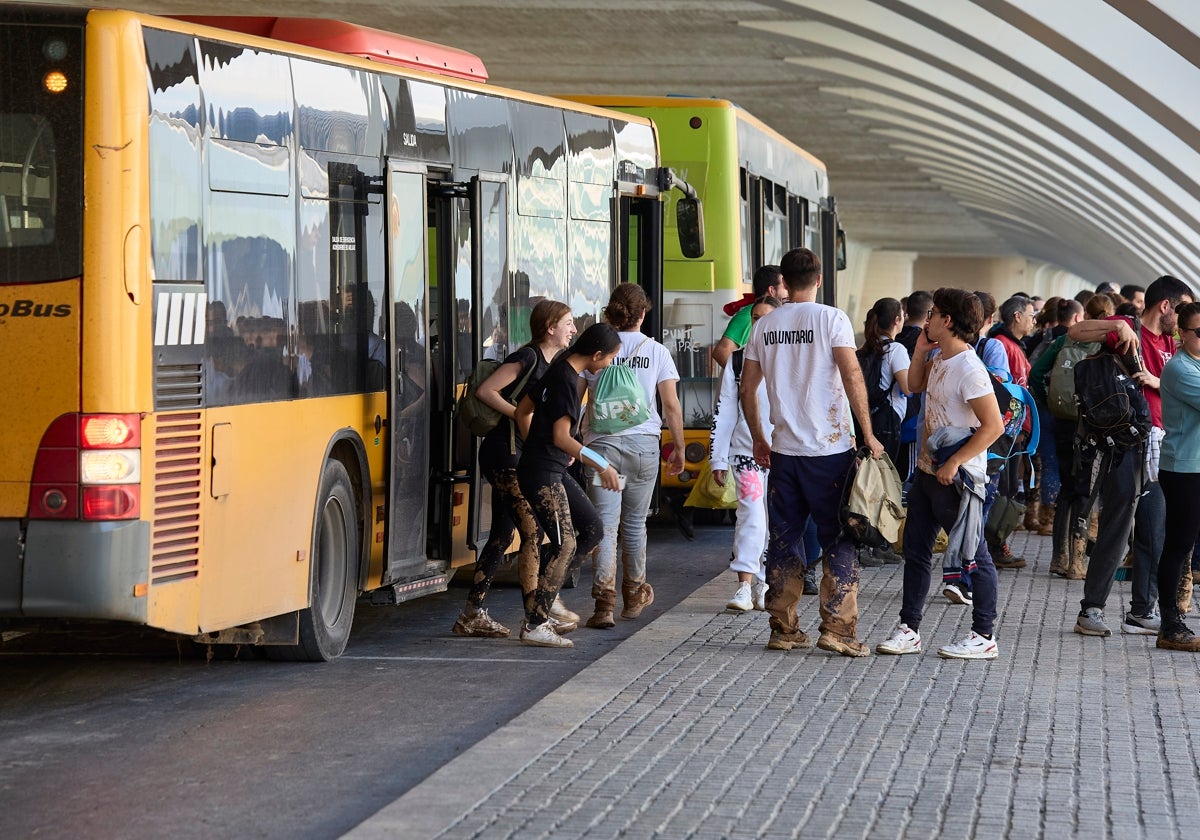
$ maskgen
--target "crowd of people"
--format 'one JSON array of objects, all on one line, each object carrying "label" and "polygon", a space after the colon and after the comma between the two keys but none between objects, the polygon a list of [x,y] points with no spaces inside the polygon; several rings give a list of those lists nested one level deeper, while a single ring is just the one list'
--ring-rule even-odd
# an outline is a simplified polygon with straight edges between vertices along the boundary
[{"label": "crowd of people", "polygon": [[[1014,527],[1052,538],[1051,574],[1085,582],[1075,632],[1088,636],[1112,635],[1103,615],[1118,567],[1131,568],[1130,609],[1121,616],[1121,632],[1156,636],[1158,648],[1200,652],[1200,641],[1186,625],[1200,536],[1200,307],[1186,283],[1166,275],[1147,286],[1102,287],[1068,298],[1013,295],[998,304],[989,293],[948,287],[877,300],[866,315],[861,345],[845,312],[818,302],[822,273],[818,255],[801,247],[754,274],[752,295],[738,305],[712,357],[722,369],[709,453],[713,481],[733,484],[738,496],[731,562],[738,583],[727,609],[769,613],[769,650],[808,648],[815,643],[801,630],[797,609],[803,594],[817,594],[820,623],[816,647],[855,658],[871,653],[857,633],[860,567],[904,561],[902,604],[894,633],[874,647],[879,654],[903,655],[922,651],[920,627],[937,551],[942,553],[942,595],[971,609],[971,631],[937,649],[946,658],[993,659],[1000,653],[995,629],[1000,571],[1026,568],[1007,543]],[[668,472],[682,471],[682,420],[676,386],[679,376],[668,350],[640,330],[651,304],[640,286],[620,284],[605,309],[605,322],[591,326],[572,344],[575,328],[566,305],[544,300],[531,313],[531,343],[511,354],[478,392],[504,419],[483,441],[480,462],[494,494],[491,538],[479,557],[467,604],[453,629],[459,635],[500,637],[510,631],[489,617],[483,602],[507,545],[519,533],[519,571],[527,613],[519,637],[527,644],[566,648],[582,618],[564,605],[557,593],[573,556],[593,554],[591,629],[614,627],[619,582],[625,619],[636,619],[655,597],[646,570],[646,521],[660,464],[659,434],[665,424],[675,444]],[[1120,357],[1149,406],[1149,432],[1135,445],[1112,448],[1083,433],[1071,382],[1074,362],[1105,352]],[[887,457],[904,482],[907,517],[898,553],[858,548],[841,524],[840,501],[860,459]],[[633,369],[650,411],[644,421],[604,435],[588,427],[583,398],[614,360]],[[1006,392],[1029,397],[1014,419],[1004,406]],[[582,484],[568,473],[577,461],[585,467]]]}]

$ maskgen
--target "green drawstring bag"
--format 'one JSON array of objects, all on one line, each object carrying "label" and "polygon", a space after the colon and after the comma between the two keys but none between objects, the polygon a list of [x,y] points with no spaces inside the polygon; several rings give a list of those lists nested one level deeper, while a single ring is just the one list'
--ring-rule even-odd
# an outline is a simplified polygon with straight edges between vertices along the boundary
[{"label": "green drawstring bag", "polygon": [[[647,421],[651,416],[644,391],[633,370],[625,364],[614,362],[604,369],[596,381],[589,404],[589,428],[595,433],[601,435],[612,435],[637,426]],[[650,338],[645,338],[630,356],[636,355],[637,351]]]}]

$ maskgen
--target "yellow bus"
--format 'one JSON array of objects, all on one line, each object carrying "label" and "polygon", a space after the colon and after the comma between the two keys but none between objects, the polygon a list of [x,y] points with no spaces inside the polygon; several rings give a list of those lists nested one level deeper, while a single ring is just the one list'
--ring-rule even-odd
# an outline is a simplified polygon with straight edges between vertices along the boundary
[{"label": "yellow bus", "polygon": [[0,456],[0,623],[12,628],[78,618],[130,622],[214,643],[264,644],[280,658],[327,660],[344,651],[358,595],[386,604],[440,589],[486,538],[487,497],[476,473],[477,441],[453,422],[456,397],[475,362],[523,343],[531,304],[544,296],[568,302],[582,326],[596,319],[616,282],[638,282],[661,295],[664,173],[650,120],[488,86],[481,62],[472,55],[338,22],[280,18],[170,19],[123,11],[0,5],[0,372],[9,389],[0,411],[7,438]]},{"label": "yellow bus", "polygon": [[[760,265],[778,264],[784,253],[795,247],[808,247],[821,256],[824,270],[822,302],[836,306],[836,271],[844,265],[836,208],[824,163],[728,100],[698,97],[586,95],[570,99],[653,119],[658,131],[663,162],[693,187],[704,207],[705,253],[697,260],[683,253],[667,229],[664,272],[663,343],[672,350],[681,377],[679,389],[687,440],[684,471],[678,478],[662,473],[663,500],[675,508],[687,493],[707,458],[709,432],[720,372],[709,355],[730,321],[722,308],[751,290],[751,276]],[[668,206],[668,227],[673,218]]]}]

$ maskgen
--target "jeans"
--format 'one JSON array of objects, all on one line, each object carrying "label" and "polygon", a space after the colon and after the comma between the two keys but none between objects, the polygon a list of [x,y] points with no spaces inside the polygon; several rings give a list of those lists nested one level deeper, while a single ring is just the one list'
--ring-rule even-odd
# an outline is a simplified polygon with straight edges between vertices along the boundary
[{"label": "jeans", "polygon": [[1045,406],[1039,405],[1040,440],[1037,451],[1041,464],[1041,469],[1038,477],[1040,486],[1039,498],[1042,505],[1055,505],[1060,494],[1063,474],[1069,469],[1069,463],[1064,467],[1059,459],[1059,452],[1054,430],[1057,419],[1053,417]]},{"label": "jeans", "polygon": [[[903,596],[900,620],[914,630],[919,629],[931,581],[933,547],[940,528],[950,532],[957,518],[960,505],[960,491],[952,485],[943,485],[933,476],[917,469],[909,493],[904,538]],[[990,636],[993,632],[997,611],[998,575],[990,555],[981,539],[981,548],[976,554],[975,569],[969,573],[973,601],[972,612],[972,629],[978,634]]]},{"label": "jeans", "polygon": [[616,590],[618,541],[620,546],[623,588],[632,589],[646,581],[646,521],[660,467],[659,437],[650,435],[624,435],[598,438],[589,447],[604,457],[626,480],[624,491],[613,491],[589,484],[589,495],[603,525],[603,534],[593,565],[593,597],[599,597],[598,592]]},{"label": "jeans", "polygon": [[771,453],[771,480],[768,492],[768,521],[767,582],[766,605],[772,630],[787,634],[796,633],[799,627],[796,609],[803,591],[803,575],[806,565],[803,545],[809,517],[815,522],[820,543],[824,548],[823,574],[819,596],[820,630],[839,636],[857,637],[857,594],[859,578],[854,543],[841,534],[839,510],[848,471],[854,459],[853,449],[835,455],[811,457]]},{"label": "jeans", "polygon": [[602,525],[593,507],[579,484],[562,470],[536,466],[517,469],[519,486],[549,541],[540,547],[539,571],[535,588],[523,591],[527,625],[534,627],[548,620],[550,608],[561,587],[569,563],[577,553],[585,554],[591,551],[601,539]]},{"label": "jeans", "polygon": [[1164,500],[1166,525],[1157,575],[1160,588],[1168,593],[1161,606],[1163,631],[1178,630],[1183,624],[1183,616],[1179,611],[1176,595],[1184,569],[1191,561],[1200,537],[1200,473],[1180,473],[1160,470],[1159,479]]},{"label": "jeans", "polygon": [[[1152,560],[1149,555],[1154,538],[1144,529],[1152,529],[1158,532],[1157,540],[1161,541],[1165,514],[1160,486],[1144,484],[1143,453],[1141,447],[1127,452],[1115,452],[1107,476],[1101,475],[1101,507],[1096,544],[1090,558],[1080,609],[1104,608],[1113,583],[1115,573],[1127,551],[1137,509],[1146,501],[1140,522],[1146,542],[1134,555],[1131,608],[1136,615],[1148,615],[1153,611],[1157,600],[1157,556]],[[1142,497],[1143,489],[1153,490],[1149,495]]]}]

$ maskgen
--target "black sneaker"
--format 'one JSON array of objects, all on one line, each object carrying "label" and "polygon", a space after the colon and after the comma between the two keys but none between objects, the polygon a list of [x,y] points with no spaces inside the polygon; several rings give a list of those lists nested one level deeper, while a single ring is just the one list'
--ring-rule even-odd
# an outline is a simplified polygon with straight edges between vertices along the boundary
[{"label": "black sneaker", "polygon": [[973,599],[971,594],[961,582],[950,581],[945,583],[942,593],[951,603],[967,606],[973,605]]}]

